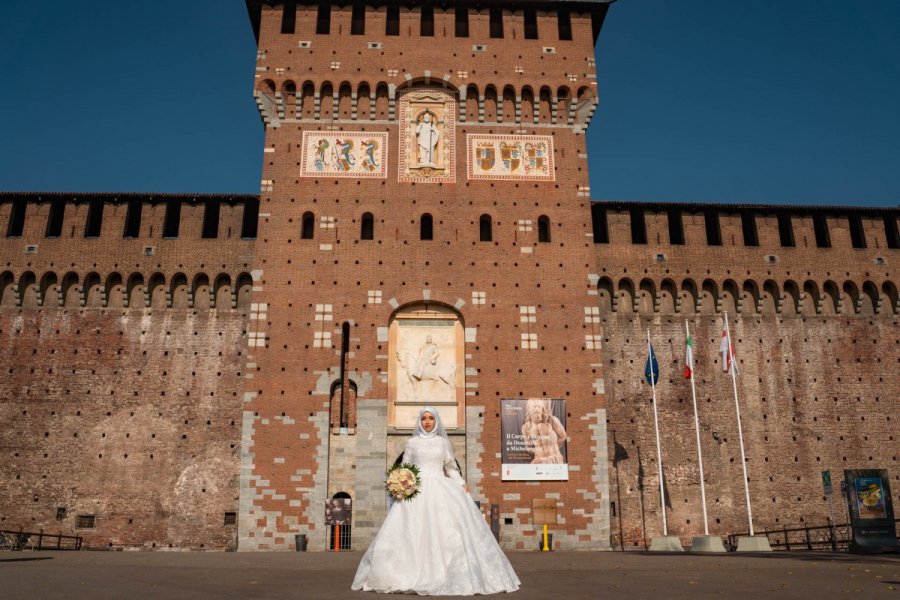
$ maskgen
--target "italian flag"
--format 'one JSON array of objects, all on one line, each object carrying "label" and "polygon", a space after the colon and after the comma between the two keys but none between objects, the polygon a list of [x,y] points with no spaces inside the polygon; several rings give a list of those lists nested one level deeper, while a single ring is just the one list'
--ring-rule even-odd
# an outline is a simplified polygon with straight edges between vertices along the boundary
[{"label": "italian flag", "polygon": [[689,335],[686,342],[685,357],[685,364],[683,374],[685,379],[692,379],[692,368],[694,360],[693,357],[693,350],[692,341]]}]

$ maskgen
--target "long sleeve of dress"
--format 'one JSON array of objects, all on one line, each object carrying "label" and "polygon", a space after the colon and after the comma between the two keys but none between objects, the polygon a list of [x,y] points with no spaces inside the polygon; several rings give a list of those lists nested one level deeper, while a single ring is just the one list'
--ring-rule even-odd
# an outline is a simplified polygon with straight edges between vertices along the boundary
[{"label": "long sleeve of dress", "polygon": [[446,444],[444,464],[444,471],[447,476],[463,487],[465,486],[465,482],[462,477],[460,472],[451,447],[449,441]]}]

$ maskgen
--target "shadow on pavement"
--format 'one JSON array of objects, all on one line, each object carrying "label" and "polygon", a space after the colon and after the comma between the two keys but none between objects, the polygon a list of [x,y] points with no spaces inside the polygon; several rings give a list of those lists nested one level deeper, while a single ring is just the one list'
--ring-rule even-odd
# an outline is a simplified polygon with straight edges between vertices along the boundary
[{"label": "shadow on pavement", "polygon": [[10,558],[4,558],[0,559],[0,562],[21,562],[40,561],[51,560],[54,558],[50,556],[43,556],[41,557],[32,557]]}]

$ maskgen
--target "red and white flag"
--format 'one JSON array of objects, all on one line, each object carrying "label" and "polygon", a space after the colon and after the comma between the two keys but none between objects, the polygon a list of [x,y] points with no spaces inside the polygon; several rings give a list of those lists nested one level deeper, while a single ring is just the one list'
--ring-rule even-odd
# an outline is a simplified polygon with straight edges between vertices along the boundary
[{"label": "red and white flag", "polygon": [[720,345],[720,351],[722,355],[722,366],[723,372],[730,372],[732,367],[734,368],[734,374],[737,375],[740,373],[736,362],[733,362],[734,354],[733,346],[729,348],[729,332],[723,327]]},{"label": "red and white flag", "polygon": [[685,360],[685,364],[683,374],[685,379],[692,379],[693,357],[693,353],[692,340],[689,336],[686,341]]}]

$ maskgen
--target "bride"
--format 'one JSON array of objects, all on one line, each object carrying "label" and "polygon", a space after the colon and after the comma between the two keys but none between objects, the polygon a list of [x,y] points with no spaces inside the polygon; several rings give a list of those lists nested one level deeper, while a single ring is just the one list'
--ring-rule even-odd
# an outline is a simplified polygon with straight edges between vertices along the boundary
[{"label": "bride", "polygon": [[420,468],[421,491],[414,499],[393,503],[379,532],[362,558],[352,585],[353,590],[413,593],[423,595],[466,595],[511,592],[518,589],[520,581],[496,541],[471,497],[458,469],[450,443],[437,410],[430,406],[420,410],[416,433],[408,442],[402,460],[416,465]]}]

